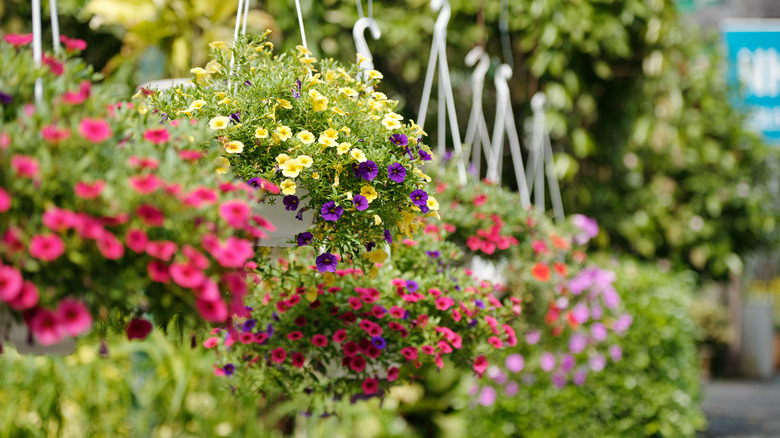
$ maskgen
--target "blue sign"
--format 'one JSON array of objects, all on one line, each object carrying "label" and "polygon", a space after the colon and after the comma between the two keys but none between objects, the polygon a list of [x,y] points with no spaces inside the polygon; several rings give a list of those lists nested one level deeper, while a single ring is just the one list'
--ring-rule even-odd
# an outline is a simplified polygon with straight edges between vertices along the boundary
[{"label": "blue sign", "polygon": [[734,103],[747,105],[749,110],[748,127],[757,132],[761,132],[769,142],[780,144],[780,19],[742,19],[724,21],[721,27],[728,52],[728,79],[731,84],[742,91],[741,97]]}]

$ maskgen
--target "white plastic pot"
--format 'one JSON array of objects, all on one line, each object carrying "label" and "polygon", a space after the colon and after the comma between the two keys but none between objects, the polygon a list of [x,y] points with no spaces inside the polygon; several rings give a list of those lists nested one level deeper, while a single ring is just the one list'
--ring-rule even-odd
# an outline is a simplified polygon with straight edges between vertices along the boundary
[{"label": "white plastic pot", "polygon": [[27,327],[27,326],[14,320],[8,312],[0,310],[0,343],[4,343],[8,342],[14,345],[19,354],[48,355],[70,355],[75,351],[76,343],[75,339],[68,337],[64,338],[60,343],[48,346],[43,346],[37,343]]},{"label": "white plastic pot", "polygon": [[[282,201],[283,196],[274,196],[274,205],[267,202],[256,204],[253,208],[253,214],[257,214],[263,217],[269,221],[276,227],[276,231],[272,232],[266,231],[267,237],[258,241],[258,246],[269,247],[289,247],[297,245],[296,243],[288,243],[288,241],[295,239],[298,234],[306,231],[312,226],[315,210],[311,208],[306,209],[301,216],[302,220],[297,220],[297,216],[301,209],[306,208],[302,203],[296,211],[287,211]],[[309,193],[303,189],[299,189],[296,195],[301,197]]]}]

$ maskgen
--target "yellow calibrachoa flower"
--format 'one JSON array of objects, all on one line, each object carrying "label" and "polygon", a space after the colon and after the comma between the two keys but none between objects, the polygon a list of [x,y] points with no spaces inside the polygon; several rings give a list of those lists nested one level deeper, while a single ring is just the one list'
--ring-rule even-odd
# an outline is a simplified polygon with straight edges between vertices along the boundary
[{"label": "yellow calibrachoa flower", "polygon": [[229,160],[225,157],[217,157],[214,163],[217,166],[215,171],[219,174],[223,174],[227,173],[228,169],[230,168],[230,164]]},{"label": "yellow calibrachoa flower", "polygon": [[370,59],[364,56],[359,53],[357,53],[356,56],[356,64],[359,65],[363,62],[370,61]]},{"label": "yellow calibrachoa flower", "polygon": [[276,99],[279,104],[282,108],[288,109],[292,109],[293,108],[291,103],[288,100],[284,99]]},{"label": "yellow calibrachoa flower", "polygon": [[411,127],[414,131],[413,135],[416,136],[421,136],[426,135],[427,137],[427,133],[424,132],[420,126],[416,124],[413,120],[410,120],[410,123]]},{"label": "yellow calibrachoa flower", "polygon": [[431,177],[423,173],[420,169],[415,167],[413,170],[413,174],[414,173],[423,179],[427,182],[429,182],[431,181]]},{"label": "yellow calibrachoa flower", "polygon": [[338,187],[339,185],[339,178],[337,174],[334,179],[334,184],[333,182],[332,187]]},{"label": "yellow calibrachoa flower", "polygon": [[298,45],[295,47],[298,51],[300,56],[311,55],[312,53],[310,50],[305,47],[301,45]]},{"label": "yellow calibrachoa flower", "polygon": [[325,74],[325,80],[329,83],[330,83],[334,82],[337,78],[338,77],[336,73],[332,70],[327,70],[327,72]]},{"label": "yellow calibrachoa flower", "polygon": [[380,249],[375,249],[365,254],[365,257],[372,263],[383,263],[389,257],[388,253]]},{"label": "yellow calibrachoa flower", "polygon": [[209,127],[213,130],[219,130],[226,129],[229,124],[230,120],[228,117],[220,116],[212,118],[209,122]]},{"label": "yellow calibrachoa flower", "polygon": [[255,137],[259,139],[263,139],[268,137],[268,130],[264,128],[256,128],[255,135]]},{"label": "yellow calibrachoa flower", "polygon": [[346,112],[337,107],[332,107],[331,111],[339,115],[344,116],[346,115]]},{"label": "yellow calibrachoa flower", "polygon": [[327,105],[329,101],[326,97],[319,97],[321,98],[313,99],[312,102],[312,108],[315,112],[319,112],[323,111],[327,109]]},{"label": "yellow calibrachoa flower", "polygon": [[285,177],[292,178],[297,177],[304,167],[302,163],[296,159],[290,159],[279,165],[279,167],[282,171],[282,173]]},{"label": "yellow calibrachoa flower", "polygon": [[226,152],[231,153],[240,153],[242,152],[244,148],[244,144],[242,142],[238,141],[232,141],[225,143],[224,147],[225,147]]},{"label": "yellow calibrachoa flower", "polygon": [[189,108],[194,110],[196,109],[200,109],[207,104],[207,102],[203,100],[196,100],[191,103]]},{"label": "yellow calibrachoa flower", "polygon": [[380,225],[382,222],[382,220],[380,216],[379,215],[375,215],[373,216],[375,224],[376,225]]},{"label": "yellow calibrachoa flower", "polygon": [[143,102],[138,105],[137,110],[139,114],[145,114],[148,112],[148,108],[144,102]]},{"label": "yellow calibrachoa flower", "polygon": [[342,143],[338,145],[337,151],[339,155],[342,155],[348,152],[352,146],[351,143],[346,142],[342,142]]},{"label": "yellow calibrachoa flower", "polygon": [[439,204],[437,200],[433,197],[429,196],[426,203],[427,207],[432,211],[436,211],[439,210]]},{"label": "yellow calibrachoa flower", "polygon": [[339,88],[339,92],[346,95],[347,96],[353,98],[355,98],[360,94],[355,90],[349,87]]},{"label": "yellow calibrachoa flower", "polygon": [[382,73],[376,70],[369,70],[367,73],[369,79],[378,80],[383,78],[383,77]]},{"label": "yellow calibrachoa flower", "polygon": [[361,190],[360,194],[365,197],[366,197],[367,201],[370,203],[378,197],[378,195],[376,191],[373,186],[367,185],[361,186]]},{"label": "yellow calibrachoa flower", "polygon": [[394,112],[389,112],[384,115],[384,118],[389,119],[391,119],[399,121],[403,120],[403,116],[400,115]]},{"label": "yellow calibrachoa flower", "polygon": [[292,137],[292,132],[289,127],[284,125],[280,125],[274,130],[273,134],[275,139],[279,141],[285,141],[291,137]]},{"label": "yellow calibrachoa flower", "polygon": [[227,105],[231,103],[232,101],[232,99],[226,97],[217,102],[219,104],[223,104]]},{"label": "yellow calibrachoa flower", "polygon": [[364,153],[359,149],[354,149],[350,152],[350,156],[354,159],[359,162],[363,162],[367,161],[367,159]]},{"label": "yellow calibrachoa flower", "polygon": [[328,128],[328,129],[324,131],[319,135],[322,137],[326,137],[334,140],[338,139],[338,131],[332,128]]},{"label": "yellow calibrachoa flower", "polygon": [[396,129],[401,128],[401,123],[397,120],[385,118],[382,120],[382,124],[389,130],[392,130]]},{"label": "yellow calibrachoa flower", "polygon": [[351,135],[351,129],[348,127],[344,126],[338,131],[343,132],[348,136]]},{"label": "yellow calibrachoa flower", "polygon": [[340,77],[344,78],[349,82],[354,82],[354,78],[353,78],[342,68],[340,66],[337,70],[339,74]]},{"label": "yellow calibrachoa flower", "polygon": [[313,172],[311,176],[311,177],[313,177],[311,178],[316,180],[320,178],[320,177],[319,173],[315,172]]},{"label": "yellow calibrachoa flower", "polygon": [[215,73],[222,69],[222,65],[218,62],[215,60],[211,60],[206,64],[205,69],[208,73]]},{"label": "yellow calibrachoa flower", "polygon": [[372,92],[371,95],[372,98],[379,101],[380,100],[387,100],[387,96],[383,93],[381,92]]},{"label": "yellow calibrachoa flower", "polygon": [[209,47],[212,49],[218,49],[225,50],[228,48],[227,44],[223,41],[221,41],[217,40],[209,43]]},{"label": "yellow calibrachoa flower", "polygon": [[279,186],[282,191],[283,194],[288,195],[294,195],[297,187],[297,185],[293,180],[289,179],[285,179]]},{"label": "yellow calibrachoa flower", "polygon": [[209,75],[208,71],[200,67],[196,67],[191,69],[190,68],[190,73],[192,73],[196,75],[196,79],[200,79],[205,75]]},{"label": "yellow calibrachoa flower", "polygon": [[304,58],[300,58],[299,61],[304,64],[305,64],[309,67],[312,67],[313,64],[317,62],[317,59],[312,57],[306,57]]},{"label": "yellow calibrachoa flower", "polygon": [[301,155],[296,158],[301,165],[306,168],[310,168],[313,164],[313,160],[310,156],[306,155]]},{"label": "yellow calibrachoa flower", "polygon": [[297,134],[297,138],[300,140],[302,144],[307,145],[308,145],[314,142],[315,138],[313,134],[307,130],[303,130],[305,131],[302,131]]},{"label": "yellow calibrachoa flower", "polygon": [[275,158],[278,164],[283,164],[287,161],[291,159],[292,158],[288,155],[283,153],[281,154],[280,154]]}]

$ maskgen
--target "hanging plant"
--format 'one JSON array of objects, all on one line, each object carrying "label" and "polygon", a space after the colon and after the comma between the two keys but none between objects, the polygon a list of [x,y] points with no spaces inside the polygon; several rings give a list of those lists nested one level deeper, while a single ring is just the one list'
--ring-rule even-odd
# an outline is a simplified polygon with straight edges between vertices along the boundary
[{"label": "hanging plant", "polygon": [[[44,55],[43,67],[36,68],[27,43],[0,43],[0,59],[9,60],[11,67],[0,70],[0,88],[4,96],[0,141],[0,311],[26,324],[37,342],[47,346],[88,331],[94,321],[118,320],[122,329],[127,321],[138,316],[165,326],[175,318],[182,323],[225,322],[230,312],[243,309],[242,298],[246,291],[243,269],[245,262],[254,256],[253,240],[272,226],[250,212],[256,189],[228,180],[197,162],[204,154],[195,148],[207,130],[206,123],[163,122],[138,113],[131,103],[112,103],[109,90],[93,84],[91,71],[78,59]],[[149,324],[135,319],[127,328],[129,338],[147,335]],[[34,79],[42,77],[43,99],[33,101]],[[79,47],[66,46],[66,57],[78,52]]]},{"label": "hanging plant", "polygon": [[264,36],[239,40],[232,48],[221,42],[212,42],[212,60],[203,68],[194,68],[192,84],[149,94],[144,100],[165,119],[190,118],[208,122],[213,136],[200,144],[204,151],[214,146],[221,148],[224,170],[232,169],[238,177],[252,184],[260,178],[270,181],[282,190],[279,196],[266,202],[282,203],[288,212],[288,221],[302,220],[305,213],[313,213],[314,227],[290,240],[293,245],[306,244],[318,248],[319,272],[333,272],[339,263],[333,255],[352,256],[412,231],[414,218],[438,210],[438,202],[424,190],[429,178],[419,168],[432,157],[428,146],[422,143],[422,131],[415,123],[403,124],[403,117],[393,111],[396,103],[377,90],[382,74],[374,70],[367,71],[363,80],[358,70],[361,63],[342,65],[332,60],[316,60],[304,46],[275,56],[272,52],[273,45]]},{"label": "hanging plant", "polygon": [[383,395],[390,387],[415,378],[415,370],[426,363],[439,367],[456,366],[482,375],[487,368],[489,355],[506,345],[515,345],[517,335],[508,323],[518,315],[511,306],[504,306],[494,295],[498,291],[488,282],[480,282],[452,264],[459,252],[434,232],[393,243],[390,259],[381,249],[370,253],[375,267],[367,272],[349,263],[332,273],[320,275],[312,264],[310,251],[297,252],[289,259],[283,259],[258,271],[258,291],[246,300],[251,309],[246,318],[237,318],[228,329],[217,329],[202,345],[217,351],[216,374],[226,376],[232,386],[251,391],[272,394],[319,396],[303,403],[326,410],[332,397],[351,396],[356,399]]}]

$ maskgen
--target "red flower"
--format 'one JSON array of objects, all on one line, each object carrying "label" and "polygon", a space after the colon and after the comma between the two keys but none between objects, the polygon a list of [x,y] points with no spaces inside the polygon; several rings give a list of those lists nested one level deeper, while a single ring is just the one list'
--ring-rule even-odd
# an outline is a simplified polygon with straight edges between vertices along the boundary
[{"label": "red flower", "polygon": [[543,263],[539,262],[534,265],[531,271],[532,276],[539,281],[545,282],[549,281],[550,277],[550,270],[548,266]]},{"label": "red flower", "polygon": [[357,355],[360,350],[359,346],[356,342],[352,341],[348,341],[350,342],[345,343],[342,348],[345,356],[350,357]]},{"label": "red flower", "polygon": [[415,347],[410,346],[402,349],[401,350],[401,354],[409,361],[417,360],[418,356],[418,349]]},{"label": "red flower", "polygon": [[366,365],[366,361],[361,355],[357,355],[353,357],[352,356],[349,365],[350,369],[354,371],[359,373],[363,371],[365,369]]},{"label": "red flower", "polygon": [[68,36],[61,35],[60,38],[61,43],[64,45],[67,51],[71,51],[76,50],[82,51],[87,48],[87,44],[84,40],[80,39],[72,38],[66,37]]},{"label": "red flower", "polygon": [[153,328],[152,324],[148,321],[140,318],[136,318],[129,322],[126,328],[126,332],[128,340],[138,339],[141,340],[145,339],[152,330]]},{"label": "red flower", "polygon": [[332,338],[334,343],[339,343],[343,342],[346,338],[347,334],[345,329],[339,329],[334,333]]},{"label": "red flower", "polygon": [[390,382],[397,380],[399,376],[399,369],[395,367],[391,367],[387,372],[387,380]]},{"label": "red flower", "polygon": [[3,38],[5,42],[13,46],[18,47],[26,45],[33,41],[33,34],[6,34]]},{"label": "red flower", "polygon": [[362,382],[362,387],[364,394],[369,395],[376,393],[378,389],[378,380],[374,378],[367,378]]},{"label": "red flower", "polygon": [[315,346],[320,347],[322,347],[327,346],[328,342],[328,338],[324,335],[320,334],[317,334],[312,337],[312,342]]},{"label": "red flower", "polygon": [[283,363],[287,356],[287,354],[286,350],[282,347],[278,347],[271,352],[271,361],[279,364]]},{"label": "red flower", "polygon": [[297,352],[291,355],[291,359],[292,365],[298,368],[302,368],[304,364],[305,360],[305,356],[301,353]]}]

